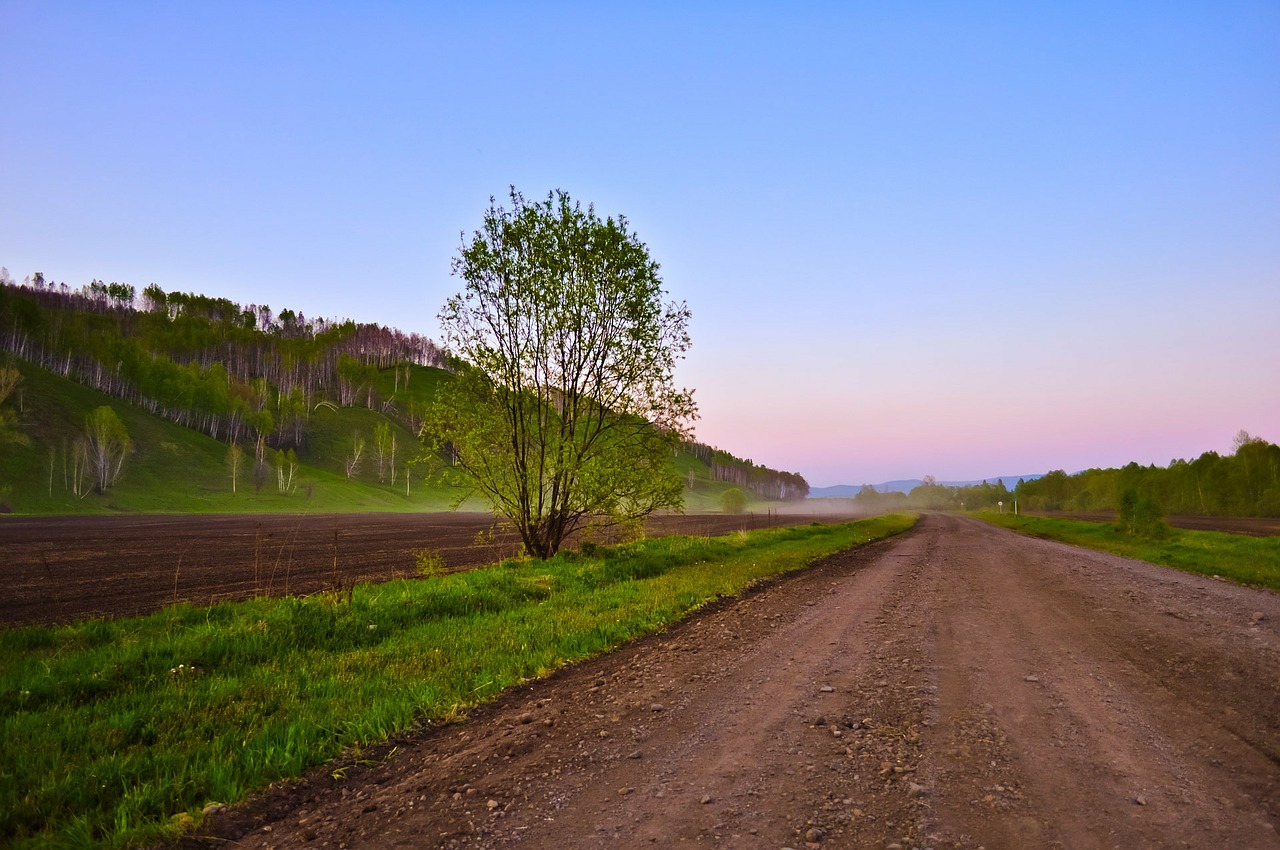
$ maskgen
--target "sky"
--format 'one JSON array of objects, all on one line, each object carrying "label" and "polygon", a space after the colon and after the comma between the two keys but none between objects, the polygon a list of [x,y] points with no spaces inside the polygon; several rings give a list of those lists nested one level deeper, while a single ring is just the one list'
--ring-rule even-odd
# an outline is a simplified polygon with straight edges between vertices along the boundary
[{"label": "sky", "polygon": [[0,261],[18,281],[35,271],[76,288],[96,279],[212,295],[440,337],[435,314],[462,283],[449,272],[462,240],[511,184],[531,198],[559,188],[603,215],[624,215],[659,265],[669,295],[690,305],[693,346],[676,377],[699,401],[698,439],[771,467],[800,472],[814,487],[918,477],[963,480],[1192,458],[1209,449],[1227,453],[1240,428],[1280,443],[1280,3],[1264,2],[896,3],[121,3],[0,1]]}]

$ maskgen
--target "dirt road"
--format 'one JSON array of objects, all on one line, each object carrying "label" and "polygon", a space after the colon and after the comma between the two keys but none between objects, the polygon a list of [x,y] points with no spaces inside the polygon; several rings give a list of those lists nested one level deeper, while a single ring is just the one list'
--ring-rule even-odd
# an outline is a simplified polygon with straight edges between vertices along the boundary
[{"label": "dirt road", "polygon": [[188,846],[287,847],[499,847],[952,848],[1280,848],[1280,596],[1023,536],[962,518],[930,516],[907,535],[844,554],[703,614],[672,630],[514,692],[458,724],[418,733],[335,774],[335,767],[211,818],[216,837],[190,840]]}]

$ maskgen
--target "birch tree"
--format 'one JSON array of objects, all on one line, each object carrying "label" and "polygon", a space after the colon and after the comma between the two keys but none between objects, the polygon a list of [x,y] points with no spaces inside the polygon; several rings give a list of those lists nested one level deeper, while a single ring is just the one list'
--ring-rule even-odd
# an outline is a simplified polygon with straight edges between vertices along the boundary
[{"label": "birch tree", "polygon": [[132,448],[132,443],[125,426],[111,407],[103,405],[97,408],[87,417],[84,441],[89,468],[92,472],[97,492],[102,493],[119,478],[125,460]]}]

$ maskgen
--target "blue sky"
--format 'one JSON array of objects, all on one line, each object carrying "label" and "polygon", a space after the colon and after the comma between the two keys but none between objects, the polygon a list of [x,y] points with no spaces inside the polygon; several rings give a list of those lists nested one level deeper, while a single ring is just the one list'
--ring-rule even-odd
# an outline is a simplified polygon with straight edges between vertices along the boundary
[{"label": "blue sky", "polygon": [[488,199],[512,184],[531,197],[559,187],[606,214],[624,213],[659,262],[670,294],[692,307],[694,346],[679,375],[700,401],[699,438],[765,464],[801,472],[816,486],[934,475],[943,480],[1149,462],[1227,450],[1238,428],[1280,441],[1280,3],[904,4],[320,4],[1,3],[0,261],[18,280],[35,271],[77,287],[94,278],[211,294],[437,335],[435,313],[459,284],[448,272],[462,232],[478,227]]}]

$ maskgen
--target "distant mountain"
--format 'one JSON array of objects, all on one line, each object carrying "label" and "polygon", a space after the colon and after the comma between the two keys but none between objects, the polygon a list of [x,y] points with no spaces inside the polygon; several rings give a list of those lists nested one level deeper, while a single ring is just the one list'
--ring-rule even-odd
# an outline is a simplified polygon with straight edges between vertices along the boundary
[{"label": "distant mountain", "polygon": [[[981,485],[984,481],[991,484],[1003,482],[1006,488],[1013,490],[1020,479],[1029,481],[1040,478],[1043,474],[1027,474],[1025,475],[1007,475],[967,481],[938,481],[938,485],[950,487],[963,487]],[[861,489],[861,485],[837,485],[828,487],[811,487],[809,494],[809,498],[848,498],[854,496]],[[922,479],[895,480],[873,485],[874,490],[882,493],[895,492],[908,493],[923,483]]]}]

